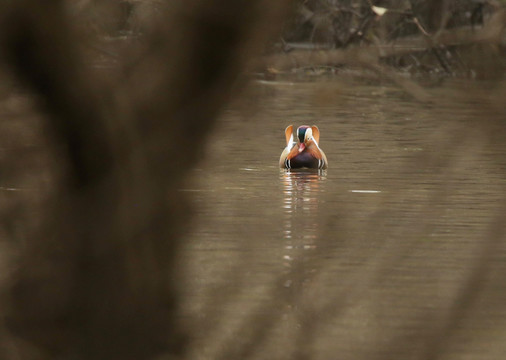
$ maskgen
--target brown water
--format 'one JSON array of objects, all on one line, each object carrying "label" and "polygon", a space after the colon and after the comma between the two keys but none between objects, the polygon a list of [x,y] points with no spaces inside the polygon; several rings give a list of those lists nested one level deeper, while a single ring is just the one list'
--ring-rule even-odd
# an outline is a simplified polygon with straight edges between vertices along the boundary
[{"label": "brown water", "polygon": [[[192,359],[377,359],[445,358],[474,359],[502,359],[506,351],[506,292],[504,288],[505,260],[503,228],[506,181],[505,145],[490,119],[493,113],[486,88],[478,88],[480,103],[469,103],[460,91],[467,83],[460,83],[427,90],[434,101],[431,105],[416,102],[395,86],[332,82],[257,83],[223,116],[208,146],[208,156],[194,173],[194,181],[181,191],[191,192],[196,208],[196,220],[187,241],[182,262],[186,267],[184,311],[196,333]],[[289,172],[278,169],[278,157],[284,145],[284,128],[288,125],[317,124],[321,132],[320,146],[325,150],[330,164],[327,172]]]}]

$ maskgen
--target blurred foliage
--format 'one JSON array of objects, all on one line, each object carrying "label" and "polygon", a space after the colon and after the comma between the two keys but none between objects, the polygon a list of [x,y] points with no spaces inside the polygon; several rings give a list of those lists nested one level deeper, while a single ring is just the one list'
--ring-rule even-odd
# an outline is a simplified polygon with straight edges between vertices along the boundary
[{"label": "blurred foliage", "polygon": [[[351,44],[364,43],[372,43],[376,39],[387,41],[403,36],[416,34],[420,32],[419,26],[415,24],[415,19],[429,32],[460,26],[479,26],[483,25],[484,18],[489,17],[499,6],[498,2],[466,0],[437,1],[423,0],[386,0],[382,1],[356,0],[339,1],[335,0],[308,0],[297,3],[297,16],[293,18],[286,30],[284,36],[286,41],[311,42],[324,44],[334,47],[344,47]],[[381,13],[377,13],[374,9],[384,9]]]},{"label": "blurred foliage", "polygon": [[[408,72],[416,76],[427,74],[435,74],[441,76],[459,76],[485,78],[494,78],[506,68],[505,54],[506,44],[506,34],[504,30],[505,17],[502,3],[494,0],[448,0],[442,1],[420,0],[387,0],[381,1],[359,0],[338,1],[334,0],[307,0],[298,2],[295,6],[295,15],[286,25],[282,38],[284,50],[288,52],[297,49],[317,49],[321,50],[344,49],[359,46],[376,48],[385,64],[394,69]],[[494,38],[483,39],[475,35],[485,28],[495,33]],[[391,49],[388,54],[381,54],[385,48]],[[341,65],[332,62],[318,65]]]},{"label": "blurred foliage", "polygon": [[[270,51],[315,50],[350,49],[358,46],[375,48],[380,54],[382,62],[393,69],[407,72],[417,77],[429,74],[440,76],[461,76],[475,78],[492,78],[506,68],[505,54],[506,36],[504,29],[504,2],[496,0],[383,0],[379,1],[363,0],[292,0],[292,8],[280,36],[271,41],[277,45]],[[95,36],[95,45],[89,45],[109,58],[111,54],[111,47],[119,43],[110,40],[123,36],[133,38],[146,35],[161,22],[168,21],[164,16],[178,12],[171,10],[172,4],[160,0],[100,1],[94,0],[68,1],[68,10],[75,22],[89,34]],[[497,17],[501,19],[495,23],[495,39],[488,38],[484,40],[476,34],[494,22]],[[344,64],[332,62],[321,63],[315,59],[313,63],[298,64],[297,66],[339,66]],[[386,47],[398,49],[384,54]]]},{"label": "blurred foliage", "polygon": [[0,247],[5,248],[0,266],[9,274],[1,279],[2,320],[0,324],[0,359],[144,359],[181,357],[187,346],[185,330],[177,317],[180,269],[176,265],[178,251],[190,217],[187,195],[179,191],[193,165],[202,158],[207,137],[219,113],[230,97],[231,90],[246,59],[258,50],[279,22],[286,4],[282,1],[268,6],[264,1],[246,3],[224,0],[202,1],[52,1],[44,4],[33,0],[0,3],[0,74],[10,81],[0,83],[1,104],[0,194],[3,200]]}]

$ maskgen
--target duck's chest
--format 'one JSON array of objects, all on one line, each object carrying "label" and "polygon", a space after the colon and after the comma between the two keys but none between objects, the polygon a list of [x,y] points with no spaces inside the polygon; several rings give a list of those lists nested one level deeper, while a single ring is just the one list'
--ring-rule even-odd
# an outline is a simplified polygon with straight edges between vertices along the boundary
[{"label": "duck's chest", "polygon": [[310,153],[306,151],[303,151],[295,156],[289,160],[289,167],[292,168],[304,168],[302,167],[311,168],[319,168],[321,160],[320,160],[316,158]]}]

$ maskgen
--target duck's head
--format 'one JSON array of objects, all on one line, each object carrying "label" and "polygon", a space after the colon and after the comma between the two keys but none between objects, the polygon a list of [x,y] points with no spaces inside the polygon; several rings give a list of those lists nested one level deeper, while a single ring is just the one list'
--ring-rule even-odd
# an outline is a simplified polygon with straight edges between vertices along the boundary
[{"label": "duck's head", "polygon": [[299,141],[299,147],[298,151],[300,152],[304,151],[306,147],[310,145],[314,141],[312,128],[310,126],[302,125],[304,126],[300,126],[297,130],[297,137]]}]

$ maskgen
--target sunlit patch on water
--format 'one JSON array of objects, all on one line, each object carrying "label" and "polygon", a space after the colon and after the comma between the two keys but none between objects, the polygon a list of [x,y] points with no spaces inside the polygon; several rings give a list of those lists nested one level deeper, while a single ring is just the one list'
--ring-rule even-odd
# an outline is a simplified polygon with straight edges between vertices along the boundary
[{"label": "sunlit patch on water", "polygon": [[354,193],[361,193],[372,194],[381,193],[381,191],[379,190],[349,190],[349,192]]},{"label": "sunlit patch on water", "polygon": [[256,80],[257,83],[262,85],[279,86],[294,86],[295,84],[294,82],[280,81],[274,81],[260,80]]},{"label": "sunlit patch on water", "polygon": [[212,192],[215,190],[211,189],[178,189],[178,191],[183,192]]}]

